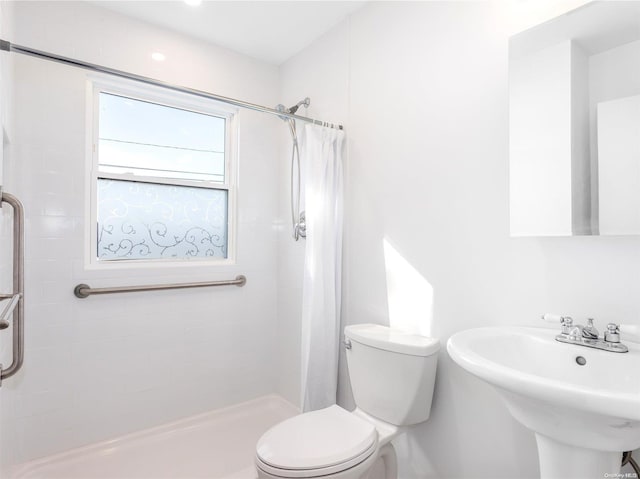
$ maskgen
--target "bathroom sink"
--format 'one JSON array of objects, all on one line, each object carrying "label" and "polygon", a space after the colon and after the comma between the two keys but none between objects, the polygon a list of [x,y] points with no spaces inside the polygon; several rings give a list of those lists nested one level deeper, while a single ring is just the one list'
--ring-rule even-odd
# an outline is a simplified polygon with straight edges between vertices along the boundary
[{"label": "bathroom sink", "polygon": [[521,423],[536,433],[542,477],[602,477],[604,473],[619,473],[621,452],[640,448],[640,345],[628,342],[629,353],[618,353],[588,348],[556,341],[557,330],[522,327],[486,327],[462,331],[452,336],[447,343],[447,349],[452,359],[464,369],[494,386],[503,398],[511,414]]}]

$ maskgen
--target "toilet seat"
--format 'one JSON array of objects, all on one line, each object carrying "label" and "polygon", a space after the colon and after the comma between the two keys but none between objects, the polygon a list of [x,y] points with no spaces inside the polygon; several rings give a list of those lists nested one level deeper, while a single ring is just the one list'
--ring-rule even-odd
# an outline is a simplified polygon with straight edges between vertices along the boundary
[{"label": "toilet seat", "polygon": [[257,443],[257,466],[264,471],[275,476],[293,478],[306,478],[338,473],[362,463],[377,450],[378,440],[377,431],[371,423],[337,406],[334,405],[324,409],[302,414],[284,421],[267,431]]}]

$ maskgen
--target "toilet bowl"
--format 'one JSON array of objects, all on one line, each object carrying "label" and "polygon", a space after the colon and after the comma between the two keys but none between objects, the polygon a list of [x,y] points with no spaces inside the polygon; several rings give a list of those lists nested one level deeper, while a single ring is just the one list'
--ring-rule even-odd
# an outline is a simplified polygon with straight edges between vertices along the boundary
[{"label": "toilet bowl", "polygon": [[258,441],[256,449],[256,467],[259,479],[302,478],[349,479],[395,479],[397,471],[395,451],[390,441],[411,426],[426,421],[430,414],[439,346],[438,339],[406,333],[379,325],[361,324],[346,327],[347,361],[356,409],[350,412],[336,405],[315,411],[304,413],[284,421],[271,428]]}]

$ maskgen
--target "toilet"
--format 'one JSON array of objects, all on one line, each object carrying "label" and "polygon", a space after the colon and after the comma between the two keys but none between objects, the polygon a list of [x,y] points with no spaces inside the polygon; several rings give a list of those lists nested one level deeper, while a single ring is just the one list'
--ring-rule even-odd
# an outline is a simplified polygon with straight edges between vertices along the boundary
[{"label": "toilet", "polygon": [[258,441],[256,449],[256,467],[259,479],[302,478],[347,479],[395,479],[397,474],[396,455],[391,441],[410,426],[424,422],[429,418],[435,379],[439,339],[411,334],[374,324],[360,324],[346,327],[344,332],[348,369],[356,407],[352,413],[336,405],[320,410],[304,413],[279,423],[266,432]]}]

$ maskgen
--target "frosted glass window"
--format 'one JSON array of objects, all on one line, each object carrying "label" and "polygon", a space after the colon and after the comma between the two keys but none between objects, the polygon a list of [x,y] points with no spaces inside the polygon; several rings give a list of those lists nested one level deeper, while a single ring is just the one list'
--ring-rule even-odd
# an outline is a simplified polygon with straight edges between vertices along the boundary
[{"label": "frosted glass window", "polygon": [[147,260],[156,262],[164,260],[233,260],[233,237],[231,214],[234,204],[233,161],[230,153],[235,127],[234,112],[212,101],[167,91],[141,89],[127,84],[101,87],[97,82],[94,87],[95,124],[93,129],[91,237],[90,262],[112,263]]},{"label": "frosted glass window", "polygon": [[99,120],[98,157],[99,171],[106,173],[121,173],[168,178],[200,180],[220,182],[225,182],[225,118],[102,92],[99,95]]},{"label": "frosted glass window", "polygon": [[103,260],[127,260],[138,259],[227,257],[227,214],[228,190],[202,188],[106,179],[99,179],[97,186],[98,225],[97,257]]}]

